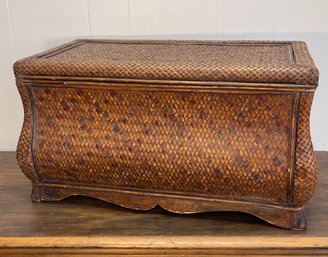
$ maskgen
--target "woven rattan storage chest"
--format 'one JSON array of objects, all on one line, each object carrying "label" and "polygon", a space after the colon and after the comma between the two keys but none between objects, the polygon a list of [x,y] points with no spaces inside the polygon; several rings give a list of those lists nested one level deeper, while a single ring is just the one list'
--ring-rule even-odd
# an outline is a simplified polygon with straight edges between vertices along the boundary
[{"label": "woven rattan storage chest", "polygon": [[238,211],[250,213],[278,226],[293,229],[303,229],[307,226],[302,208],[315,191],[317,169],[309,131],[309,119],[312,100],[318,79],[318,73],[304,42],[232,41],[140,41],[118,40],[77,40],[42,53],[19,61],[14,64],[17,85],[24,105],[25,118],[17,150],[17,158],[23,172],[33,183],[32,197],[33,201],[56,201],[72,195],[87,195],[133,209],[148,210],[158,205],[173,212],[188,213],[211,211]]}]

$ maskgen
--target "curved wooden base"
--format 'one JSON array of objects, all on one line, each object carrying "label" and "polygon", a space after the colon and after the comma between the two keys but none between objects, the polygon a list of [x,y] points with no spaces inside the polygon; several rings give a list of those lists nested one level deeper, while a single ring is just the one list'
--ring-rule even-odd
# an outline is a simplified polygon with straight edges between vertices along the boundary
[{"label": "curved wooden base", "polygon": [[82,195],[96,198],[102,200],[124,207],[139,210],[149,210],[158,205],[164,209],[171,212],[183,214],[216,211],[235,211],[248,213],[276,226],[294,230],[304,230],[306,227],[306,220],[304,214],[303,207],[297,208],[273,205],[245,202],[233,200],[228,200],[195,196],[179,194],[174,194],[147,192],[144,191],[97,187],[74,185],[48,184],[33,184],[32,199],[35,202],[50,201],[58,201],[73,195]]}]

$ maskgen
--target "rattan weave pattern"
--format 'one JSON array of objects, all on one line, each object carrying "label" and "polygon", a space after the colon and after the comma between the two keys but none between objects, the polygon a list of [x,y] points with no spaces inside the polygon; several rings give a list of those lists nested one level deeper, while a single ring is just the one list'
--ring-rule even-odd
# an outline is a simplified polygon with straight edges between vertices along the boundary
[{"label": "rattan weave pattern", "polygon": [[89,77],[126,78],[135,79],[166,80],[207,81],[254,82],[317,85],[318,72],[308,52],[306,44],[302,42],[268,41],[158,41],[92,40],[79,40],[35,56],[17,62],[14,67],[16,75],[43,75]]},{"label": "rattan weave pattern", "polygon": [[316,187],[317,167],[310,136],[309,121],[312,100],[318,81],[318,72],[304,42],[274,41],[193,41],[119,40],[78,40],[16,62],[14,68],[17,85],[24,105],[24,122],[17,150],[17,158],[22,171],[33,182],[32,201],[60,200],[70,195],[82,194],[94,197],[130,208],[147,210],[157,205],[174,212],[185,213],[222,210],[247,212],[282,227],[293,229],[304,229],[306,225],[303,209],[305,204],[312,196]]},{"label": "rattan weave pattern", "polygon": [[292,108],[292,97],[288,94],[263,95],[259,94],[244,94],[172,92],[133,90],[88,89],[53,87],[36,87],[32,89],[36,112],[35,122],[37,138],[35,146],[35,159],[41,179],[45,181],[107,185],[117,187],[127,187],[168,192],[185,192],[225,197],[254,198],[276,203],[285,203],[287,194],[290,117]]},{"label": "rattan weave pattern", "polygon": [[310,198],[314,193],[316,187],[317,181],[317,166],[316,159],[312,144],[310,132],[310,114],[313,97],[315,93],[302,93],[300,97],[300,107],[299,105],[300,112],[298,117],[297,132],[296,153],[295,174],[294,185],[295,183],[293,195],[292,205],[297,206],[301,206],[305,204]]},{"label": "rattan weave pattern", "polygon": [[34,168],[34,162],[32,156],[32,113],[31,104],[29,96],[28,89],[25,84],[21,82],[17,82],[17,87],[19,91],[23,103],[24,113],[24,121],[17,148],[17,159],[20,166],[26,176],[33,182],[38,181],[37,175]]}]

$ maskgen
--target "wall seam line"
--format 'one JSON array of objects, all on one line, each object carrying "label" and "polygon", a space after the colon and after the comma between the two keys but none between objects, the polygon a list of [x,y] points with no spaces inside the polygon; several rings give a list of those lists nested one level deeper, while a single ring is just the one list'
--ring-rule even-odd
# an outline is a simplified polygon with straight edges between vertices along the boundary
[{"label": "wall seam line", "polygon": [[130,38],[132,36],[131,31],[131,19],[130,14],[131,16],[130,7],[130,0],[126,0],[128,1],[128,18],[129,32]]},{"label": "wall seam line", "polygon": [[216,38],[219,39],[219,18],[218,11],[219,7],[218,9],[219,5],[219,0],[217,0],[216,3]]},{"label": "wall seam line", "polygon": [[89,0],[86,0],[87,11],[88,21],[89,38],[91,39],[92,37],[91,27],[90,20],[90,15],[89,4]]},{"label": "wall seam line", "polygon": [[218,39],[222,40],[223,36],[222,30],[222,26],[221,22],[222,22],[220,18],[220,0],[217,0],[217,39]]},{"label": "wall seam line", "polygon": [[274,41],[276,38],[276,22],[277,6],[277,0],[275,0],[274,3],[273,19],[273,36],[272,34]]},{"label": "wall seam line", "polygon": [[16,50],[14,40],[12,25],[11,17],[10,12],[8,0],[6,0],[7,15],[8,17],[9,24],[10,34],[12,47],[14,58],[15,61],[16,59]]}]

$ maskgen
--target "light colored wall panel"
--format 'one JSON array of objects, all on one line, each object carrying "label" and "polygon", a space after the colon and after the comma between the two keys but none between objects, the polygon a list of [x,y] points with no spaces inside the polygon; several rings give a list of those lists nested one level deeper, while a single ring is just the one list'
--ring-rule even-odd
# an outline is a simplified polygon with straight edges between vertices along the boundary
[{"label": "light colored wall panel", "polygon": [[318,88],[314,100],[311,117],[311,129],[314,146],[316,150],[328,150],[328,84],[328,34],[319,33],[315,35],[311,34],[303,37],[301,39],[307,41],[309,45],[310,51],[315,61],[320,73],[319,87]]},{"label": "light colored wall panel", "polygon": [[327,131],[328,125],[328,103],[327,99],[328,95],[328,69],[328,17],[325,12],[328,8],[328,1],[322,0],[311,1],[307,0],[277,0],[275,34],[275,39],[288,40],[301,40],[307,42],[311,54],[315,61],[320,73],[319,87],[317,89],[313,105],[311,117],[311,132],[315,150],[328,150],[328,135]]},{"label": "light colored wall panel", "polygon": [[161,0],[130,0],[130,14],[131,34],[135,36],[138,35],[150,36],[152,38],[158,36],[171,34],[169,27],[168,17],[169,11],[168,2]]},{"label": "light colored wall panel", "polygon": [[184,34],[197,35],[202,38],[211,37],[214,35],[217,35],[217,1],[215,0],[175,0],[171,0],[169,6],[169,21],[170,29],[171,33],[176,34]]},{"label": "light colored wall panel", "polygon": [[90,32],[92,38],[116,38],[129,37],[130,33],[129,16],[129,0],[88,0],[89,11],[90,25]]},{"label": "light colored wall panel", "polygon": [[322,32],[326,33],[328,29],[328,24],[327,13],[328,5],[327,0],[317,0],[313,1],[309,0],[277,0],[275,24],[276,30],[280,32],[291,33],[313,33]]},{"label": "light colored wall panel", "polygon": [[[33,54],[76,38],[101,37],[117,38],[128,37],[148,38],[183,39],[267,39],[300,40],[306,41],[320,71],[320,84],[314,102],[311,121],[312,125],[312,136],[316,150],[328,150],[328,135],[327,131],[328,123],[328,68],[328,17],[326,13],[328,6],[327,0],[183,0],[56,0],[0,0],[0,121],[0,150],[14,150],[16,145],[22,122],[22,105],[14,81],[12,66],[15,59],[15,52],[17,59]],[[7,1],[9,5],[9,17],[7,10]],[[11,34],[13,35],[13,45]]]},{"label": "light colored wall panel", "polygon": [[22,105],[14,81],[12,66],[14,59],[14,50],[12,45],[12,41],[10,29],[10,24],[7,9],[6,0],[0,0],[0,33],[1,37],[0,44],[0,122],[0,150],[13,150],[16,146],[22,123]]},{"label": "light colored wall panel", "polygon": [[222,39],[235,39],[239,40],[246,39],[273,39],[274,33],[274,24],[275,2],[274,0],[269,1],[257,0],[218,0],[219,2],[218,23],[219,31],[222,36]]},{"label": "light colored wall panel", "polygon": [[9,0],[9,7],[10,15],[12,22],[12,28],[17,59],[18,58],[24,57],[57,45],[77,38],[90,36],[89,29],[87,1],[71,0],[67,1],[63,0],[32,0],[28,1],[24,0]]},{"label": "light colored wall panel", "polygon": [[130,13],[131,33],[134,37],[153,38],[163,38],[174,39],[178,38],[193,39],[210,39],[217,38],[217,0],[211,0],[203,1],[201,0],[130,0]]}]

